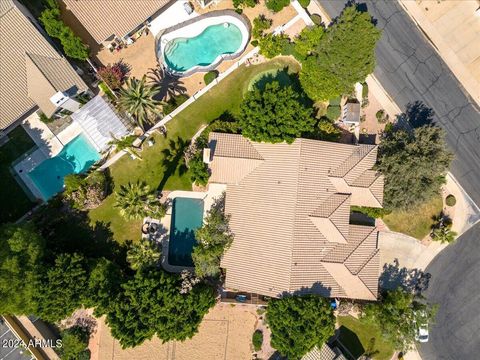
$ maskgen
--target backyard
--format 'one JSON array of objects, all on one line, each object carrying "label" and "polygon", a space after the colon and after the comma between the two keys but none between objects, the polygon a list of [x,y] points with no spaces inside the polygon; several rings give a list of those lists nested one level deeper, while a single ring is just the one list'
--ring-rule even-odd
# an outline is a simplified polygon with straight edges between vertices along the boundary
[{"label": "backyard", "polygon": [[[299,71],[299,64],[290,57],[278,57],[271,61],[258,65],[248,67],[244,65],[235,71],[179,114],[167,124],[167,138],[156,134],[154,147],[145,147],[141,154],[143,160],[133,160],[127,156],[122,157],[117,163],[110,167],[110,172],[115,186],[139,180],[145,182],[158,191],[167,190],[191,190],[191,179],[183,163],[183,151],[191,138],[203,124],[207,124],[226,113],[235,114],[238,110],[244,95],[248,90],[251,80],[261,73],[270,72],[288,67],[288,72],[295,73]],[[113,207],[114,203],[114,196],[110,195],[99,208],[90,211],[91,222],[101,221],[109,224],[116,240],[120,242],[127,240],[137,240],[140,236],[140,221],[127,221],[121,217],[117,209]]]},{"label": "backyard", "polygon": [[390,360],[394,351],[393,345],[383,339],[380,330],[377,326],[355,318],[351,316],[339,316],[337,320],[340,326],[339,340],[356,359],[364,354],[374,359],[383,360]]},{"label": "backyard", "polygon": [[385,216],[383,220],[389,228],[390,230],[406,234],[421,240],[429,234],[432,226],[435,222],[434,218],[439,215],[443,207],[443,202],[442,197],[439,195],[434,197],[429,201],[409,210],[397,210]]},{"label": "backyard", "polygon": [[15,179],[11,168],[12,162],[28,151],[35,147],[35,144],[22,127],[18,126],[8,134],[9,140],[4,144],[0,146],[0,176],[2,180],[2,185],[0,189],[0,197],[2,200],[2,204],[0,207],[0,223],[16,221],[33,207],[34,203],[30,200],[20,185]]}]

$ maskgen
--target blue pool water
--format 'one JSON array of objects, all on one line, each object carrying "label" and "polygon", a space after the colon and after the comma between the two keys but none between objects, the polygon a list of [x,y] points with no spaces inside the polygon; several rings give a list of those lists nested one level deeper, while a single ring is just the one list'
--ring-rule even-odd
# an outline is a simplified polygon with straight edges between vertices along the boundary
[{"label": "blue pool water", "polygon": [[202,226],[203,220],[203,211],[204,205],[203,200],[188,198],[178,197],[173,200],[168,256],[168,263],[172,265],[181,266],[193,266],[193,261],[191,255],[193,248],[196,243],[194,231]]},{"label": "blue pool water", "polygon": [[229,54],[237,52],[242,42],[242,34],[239,28],[233,24],[229,23],[226,27],[222,24],[209,26],[202,33],[195,37],[191,38],[180,38],[174,39],[167,44],[165,48],[165,60],[169,68],[178,72],[184,72],[196,66],[207,66],[213,63],[218,56],[224,54]]},{"label": "blue pool water", "polygon": [[76,174],[84,172],[90,168],[94,163],[100,159],[100,155],[83,134],[81,134],[64,146],[60,153],[53,157],[44,161],[34,168],[28,175],[41,193],[44,200],[47,200],[57,193],[61,191],[64,185],[64,177],[69,174],[76,173]]}]

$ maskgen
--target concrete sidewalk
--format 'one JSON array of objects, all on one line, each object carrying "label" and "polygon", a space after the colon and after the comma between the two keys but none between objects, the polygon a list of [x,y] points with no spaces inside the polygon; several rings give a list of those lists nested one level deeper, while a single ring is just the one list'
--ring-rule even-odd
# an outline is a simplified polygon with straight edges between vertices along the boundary
[{"label": "concrete sidewalk", "polygon": [[480,45],[478,37],[480,33],[480,5],[477,0],[468,0],[456,1],[448,0],[444,1],[430,0],[399,0],[399,3],[423,33],[455,75],[459,81],[475,101],[480,105]]}]

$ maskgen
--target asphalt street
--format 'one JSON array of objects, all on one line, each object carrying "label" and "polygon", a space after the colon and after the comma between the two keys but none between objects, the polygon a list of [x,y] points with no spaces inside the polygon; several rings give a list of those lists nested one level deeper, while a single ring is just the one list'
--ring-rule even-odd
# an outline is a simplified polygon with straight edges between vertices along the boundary
[{"label": "asphalt street", "polygon": [[[464,91],[461,85],[412,20],[396,1],[357,1],[364,4],[384,33],[376,48],[377,65],[373,73],[401,109],[405,109],[407,104],[421,101],[434,110],[436,115],[435,120],[447,131],[447,142],[455,154],[455,159],[451,168],[453,174],[476,204],[480,206],[480,113],[478,107]],[[440,304],[435,324],[430,327],[430,341],[418,347],[423,360],[463,359],[462,360],[478,359],[480,354],[480,224],[477,224],[439,254],[426,270],[431,276],[429,288],[425,294],[429,301]],[[316,0],[333,19],[340,13],[345,5],[344,0]]]},{"label": "asphalt street", "polygon": [[[377,64],[374,73],[381,84],[402,110],[406,108],[407,104],[421,101],[434,110],[438,122],[447,132],[447,142],[455,154],[455,159],[451,168],[453,174],[476,204],[480,206],[480,111],[475,103],[464,91],[461,85],[447,66],[435,51],[421,31],[416,26],[407,14],[396,1],[391,0],[383,1],[364,1],[358,0],[357,3],[365,4],[368,11],[377,22],[377,27],[384,31],[376,49],[376,56]],[[338,16],[347,2],[342,0],[316,0],[332,18]]]},{"label": "asphalt street", "polygon": [[419,344],[418,348],[423,360],[473,360],[479,358],[480,350],[480,263],[479,259],[480,249],[480,222],[464,234],[453,244],[449,246],[437,256],[425,270],[432,275],[429,283],[429,287],[425,293],[430,302],[440,304],[435,323],[430,328],[430,338],[428,343]]}]

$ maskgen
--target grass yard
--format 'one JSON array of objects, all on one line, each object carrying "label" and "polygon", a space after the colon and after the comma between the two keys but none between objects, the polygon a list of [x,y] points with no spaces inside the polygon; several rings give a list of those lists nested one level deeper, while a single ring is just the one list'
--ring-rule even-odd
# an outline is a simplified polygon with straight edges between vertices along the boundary
[{"label": "grass yard", "polygon": [[[141,154],[144,161],[132,160],[128,155],[122,158],[109,169],[116,187],[129,182],[144,181],[154,189],[179,190],[191,190],[191,183],[189,174],[185,172],[185,167],[183,163],[183,149],[191,138],[203,124],[207,124],[216,119],[226,112],[234,114],[238,112],[244,94],[247,90],[251,80],[259,73],[281,69],[288,66],[291,72],[299,72],[299,64],[294,60],[288,57],[281,57],[260,65],[239,68],[179,114],[167,124],[167,138],[157,134],[155,145],[151,147],[145,147]],[[137,240],[140,236],[140,221],[125,221],[114,207],[114,196],[110,195],[101,206],[89,212],[92,222],[101,221],[109,224],[116,240],[121,243],[127,240]]]},{"label": "grass yard", "polygon": [[406,234],[421,240],[430,233],[432,225],[436,222],[432,219],[441,212],[443,208],[443,202],[442,197],[439,195],[434,197],[429,201],[415,208],[403,211],[394,211],[388,215],[384,216],[383,220],[390,229],[390,230]]},{"label": "grass yard", "polygon": [[0,146],[0,176],[2,184],[0,188],[0,199],[2,199],[0,207],[0,223],[11,222],[18,219],[31,209],[35,205],[28,197],[15,179],[12,172],[11,167],[12,162],[29,150],[36,146],[33,141],[21,126],[18,126],[8,134],[9,141]]},{"label": "grass yard", "polygon": [[366,352],[369,352],[371,358],[381,360],[389,360],[392,356],[394,349],[390,343],[384,340],[379,329],[376,325],[367,323],[351,316],[340,316],[336,318],[340,325],[340,331],[339,340],[352,354],[356,359]]}]

